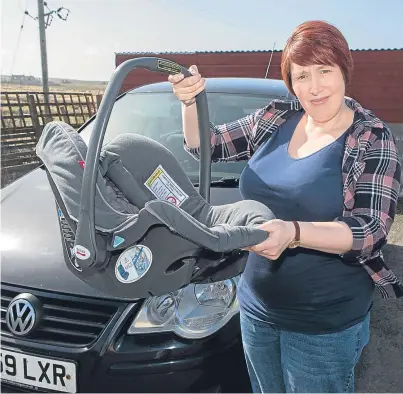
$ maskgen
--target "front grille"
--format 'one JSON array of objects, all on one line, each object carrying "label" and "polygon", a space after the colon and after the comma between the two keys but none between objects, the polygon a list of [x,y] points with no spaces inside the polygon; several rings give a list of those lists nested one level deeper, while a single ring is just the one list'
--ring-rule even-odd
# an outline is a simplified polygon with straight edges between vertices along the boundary
[{"label": "front grille", "polygon": [[63,296],[57,294],[24,289],[20,289],[2,284],[1,293],[1,331],[2,335],[9,336],[13,335],[10,331],[6,323],[6,314],[8,306],[13,298],[19,294],[26,292],[35,295],[42,303],[44,310],[43,319],[35,329],[33,333],[28,335],[29,340],[51,345],[74,346],[86,346],[91,344],[98,338],[117,311],[119,306],[116,302],[110,302],[103,300],[94,300],[86,298],[77,297]]}]

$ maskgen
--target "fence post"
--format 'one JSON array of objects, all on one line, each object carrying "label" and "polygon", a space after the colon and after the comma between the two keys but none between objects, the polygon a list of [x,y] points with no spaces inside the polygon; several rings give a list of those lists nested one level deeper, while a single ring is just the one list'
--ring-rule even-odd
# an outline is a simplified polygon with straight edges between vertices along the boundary
[{"label": "fence post", "polygon": [[50,92],[43,92],[44,96],[44,124],[45,124],[52,121],[53,119],[51,111],[50,100]]},{"label": "fence post", "polygon": [[68,124],[69,124],[69,117],[67,115],[67,111],[65,107],[66,106],[61,106],[60,108],[60,112],[62,115],[63,121]]},{"label": "fence post", "polygon": [[102,94],[97,94],[96,97],[97,109],[99,109],[103,96]]},{"label": "fence post", "polygon": [[36,107],[35,99],[33,95],[28,95],[28,103],[32,120],[32,124],[35,132],[35,137],[37,143],[41,135],[41,127]]}]

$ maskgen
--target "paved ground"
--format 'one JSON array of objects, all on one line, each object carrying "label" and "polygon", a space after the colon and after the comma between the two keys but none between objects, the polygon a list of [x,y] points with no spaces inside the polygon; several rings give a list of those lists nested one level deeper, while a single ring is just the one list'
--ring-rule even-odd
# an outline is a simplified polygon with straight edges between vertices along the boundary
[{"label": "paved ground", "polygon": [[[371,331],[371,336],[370,343],[363,352],[360,363],[357,369],[356,386],[356,392],[388,392],[390,393],[403,392],[403,298],[395,300],[384,300],[377,294],[372,314]],[[403,200],[400,200],[398,211],[399,212],[396,218],[389,237],[388,244],[385,248],[384,253],[389,266],[403,279]]]}]

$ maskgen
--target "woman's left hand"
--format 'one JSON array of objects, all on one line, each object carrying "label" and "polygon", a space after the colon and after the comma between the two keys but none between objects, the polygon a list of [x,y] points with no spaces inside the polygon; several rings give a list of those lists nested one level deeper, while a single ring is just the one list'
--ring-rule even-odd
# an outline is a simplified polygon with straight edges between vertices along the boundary
[{"label": "woman's left hand", "polygon": [[259,244],[247,248],[245,249],[249,251],[254,252],[267,258],[271,260],[275,260],[279,258],[282,253],[288,246],[295,236],[295,228],[292,222],[289,222],[277,219],[274,219],[263,224],[257,227],[269,232],[268,238],[266,240]]}]

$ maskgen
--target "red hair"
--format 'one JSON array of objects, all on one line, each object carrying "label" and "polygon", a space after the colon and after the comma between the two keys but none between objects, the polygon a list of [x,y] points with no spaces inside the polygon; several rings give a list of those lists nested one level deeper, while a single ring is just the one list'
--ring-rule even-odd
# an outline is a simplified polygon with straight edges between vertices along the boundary
[{"label": "red hair", "polygon": [[292,33],[288,40],[282,53],[281,68],[282,77],[291,93],[295,95],[292,87],[291,74],[291,62],[303,66],[315,64],[339,66],[343,75],[346,86],[350,81],[353,65],[353,59],[347,42],[342,33],[335,26],[323,21],[308,21],[298,26]]}]

